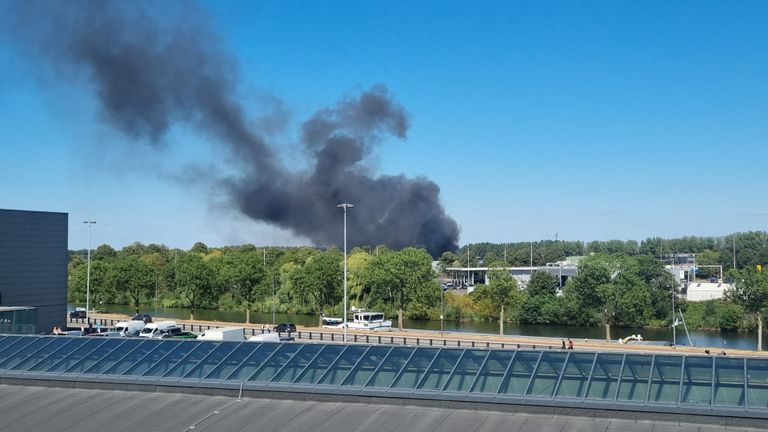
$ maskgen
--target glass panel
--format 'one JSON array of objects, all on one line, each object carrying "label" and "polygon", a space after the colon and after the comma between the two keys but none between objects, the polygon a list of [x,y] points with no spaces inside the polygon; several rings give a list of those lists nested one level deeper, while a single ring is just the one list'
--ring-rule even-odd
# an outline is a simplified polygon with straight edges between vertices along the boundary
[{"label": "glass panel", "polygon": [[284,344],[274,355],[267,359],[265,363],[259,368],[255,374],[246,380],[250,381],[267,382],[271,380],[299,350],[310,345],[288,344]]},{"label": "glass panel", "polygon": [[150,340],[139,346],[114,363],[104,374],[113,374],[120,375],[124,373],[128,370],[135,367],[146,356],[153,354],[155,359],[161,358],[168,353],[171,349],[176,347],[175,343],[168,341],[156,341]]},{"label": "glass panel", "polygon": [[63,344],[72,340],[72,338],[56,337],[45,337],[41,338],[31,338],[32,342],[23,346],[19,345],[17,349],[8,352],[5,359],[0,365],[0,369],[9,369],[43,347],[50,343],[54,343],[54,347],[59,347]]},{"label": "glass panel", "polygon": [[416,348],[400,347],[395,347],[384,361],[378,371],[376,371],[365,387],[389,388],[408,359]]},{"label": "glass panel", "polygon": [[85,341],[83,339],[63,338],[55,338],[53,341],[45,345],[41,348],[30,354],[23,359],[14,363],[9,362],[5,365],[5,369],[14,370],[28,370],[40,361],[45,361],[45,358],[53,354],[64,346],[74,344],[72,343],[80,344]]},{"label": "glass panel", "polygon": [[[249,373],[249,375],[259,366],[267,356],[277,349],[278,344],[264,344],[249,342],[244,342],[237,347],[231,354],[223,359],[220,364],[201,367],[212,368],[214,369],[206,375],[203,375],[205,380],[225,380],[240,367],[244,366],[250,362],[253,355],[257,358],[252,362],[257,363]],[[264,357],[259,358],[259,350],[264,353]]]},{"label": "glass panel", "polygon": [[563,369],[567,353],[561,352],[552,353],[544,352],[534,376],[533,381],[527,395],[541,397],[553,395],[557,381]]},{"label": "glass panel", "polygon": [[288,383],[292,382],[323,348],[323,345],[317,344],[311,344],[306,346],[291,359],[272,381],[273,382],[279,382]]},{"label": "glass panel", "polygon": [[199,363],[187,373],[183,377],[186,379],[190,379],[194,378],[201,379],[213,371],[216,367],[220,363],[237,348],[243,344],[236,342],[223,342],[206,358]]},{"label": "glass panel", "polygon": [[609,354],[599,353],[597,357],[591,380],[590,380],[586,397],[587,399],[608,400],[613,400],[616,392],[616,389],[621,371],[621,366],[624,355],[620,354]]},{"label": "glass panel", "polygon": [[656,356],[653,370],[650,393],[648,403],[676,404],[678,400],[681,374],[681,369],[683,357],[679,356]]},{"label": "glass panel", "polygon": [[129,375],[140,376],[150,371],[156,370],[159,366],[166,370],[171,368],[182,356],[190,351],[192,347],[186,343],[182,343],[175,341],[163,341],[161,347],[153,351],[126,370],[122,375]]},{"label": "glass panel", "polygon": [[414,389],[425,373],[427,368],[438,354],[441,349],[435,348],[418,348],[406,365],[400,375],[393,384],[392,388]]},{"label": "glass panel", "polygon": [[715,365],[715,384],[714,405],[743,407],[745,402],[744,381],[744,359],[738,358],[727,358],[717,357]]},{"label": "glass panel", "polygon": [[121,340],[123,343],[113,348],[104,346],[98,348],[92,352],[86,355],[82,361],[76,364],[66,371],[68,373],[78,373],[99,374],[113,366],[118,360],[147,341],[141,340]]},{"label": "glass panel", "polygon": [[500,386],[510,362],[516,351],[491,351],[490,355],[478,377],[473,389],[471,391],[474,393],[488,393],[495,394]]},{"label": "glass panel", "polygon": [[641,355],[627,354],[625,364],[617,397],[617,400],[622,401],[644,402],[648,387],[648,382],[651,370],[652,356],[646,355]]},{"label": "glass panel", "polygon": [[365,353],[355,367],[342,383],[343,386],[351,386],[362,387],[368,380],[376,369],[382,362],[392,348],[390,347],[374,346]]},{"label": "glass panel", "polygon": [[556,396],[561,397],[579,398],[582,397],[587,387],[589,377],[595,358],[596,353],[580,353],[572,352],[569,357],[563,370],[563,376],[558,387]]},{"label": "glass panel", "polygon": [[521,395],[524,393],[533,373],[537,362],[541,354],[540,352],[522,351],[518,351],[510,366],[509,371],[502,384],[499,390],[499,394],[516,395]]},{"label": "glass panel", "polygon": [[[97,345],[103,341],[100,341],[84,338],[76,338],[69,343],[64,345],[53,353],[49,349],[50,345],[39,351],[34,357],[38,357],[38,360],[36,364],[29,363],[29,366],[16,365],[15,369],[27,369],[30,371],[41,371],[50,367],[60,360],[72,353],[82,349],[82,346],[86,344],[86,342],[95,342],[96,344],[91,346]],[[33,357],[29,357],[24,363],[32,361]]]},{"label": "glass panel", "polygon": [[36,339],[34,338],[26,338],[18,336],[9,336],[3,340],[3,344],[0,348],[0,364],[2,364],[7,358],[11,354],[22,347],[31,343]]},{"label": "glass panel", "polygon": [[764,409],[768,408],[768,359],[747,359],[748,389],[748,408],[759,408]]},{"label": "glass panel", "polygon": [[468,350],[457,365],[453,374],[449,379],[444,391],[457,392],[467,392],[471,387],[483,362],[488,355],[490,351],[476,350]]},{"label": "glass panel", "polygon": [[[257,370],[263,365],[265,361],[279,349],[283,347],[283,345],[276,343],[263,343],[259,348],[228,376],[220,375],[226,380],[245,381]],[[218,368],[215,372],[213,373],[218,373]],[[211,379],[210,375],[207,379]],[[228,364],[230,361],[228,358]]]},{"label": "glass panel", "polygon": [[219,346],[220,342],[190,342],[198,345],[190,354],[189,354],[180,359],[169,371],[165,372],[163,369],[151,370],[143,376],[159,376],[162,374],[163,377],[175,377],[179,378],[183,376],[198,364],[198,363]]},{"label": "glass panel", "polygon": [[365,346],[349,346],[338,358],[335,362],[321,378],[318,383],[320,385],[339,385],[359,359],[368,348]]},{"label": "glass panel", "polygon": [[298,383],[315,384],[323,375],[342,351],[344,351],[345,347],[340,345],[326,345],[322,352],[311,362],[298,379],[293,382]]},{"label": "glass panel", "polygon": [[698,357],[688,356],[685,361],[683,373],[683,385],[681,403],[710,405],[711,390],[713,377],[712,372],[713,358],[709,357]]},{"label": "glass panel", "polygon": [[[47,373],[56,373],[63,372],[70,368],[82,360],[90,353],[107,345],[111,346],[109,350],[113,349],[123,342],[122,340],[111,338],[101,339],[88,340],[87,344],[78,350],[71,353],[45,371]],[[107,352],[106,350],[101,352]]]},{"label": "glass panel", "polygon": [[418,388],[422,390],[427,390],[438,391],[442,389],[453,369],[465,351],[457,349],[442,349],[435,360],[432,364],[431,368],[427,371]]}]

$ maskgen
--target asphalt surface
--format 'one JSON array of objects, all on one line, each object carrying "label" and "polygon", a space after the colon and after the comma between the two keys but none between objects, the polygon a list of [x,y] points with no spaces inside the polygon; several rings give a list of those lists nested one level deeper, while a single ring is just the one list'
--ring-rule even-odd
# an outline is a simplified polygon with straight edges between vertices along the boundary
[{"label": "asphalt surface", "polygon": [[[388,337],[406,337],[410,339],[421,338],[423,344],[429,344],[425,341],[431,339],[438,341],[445,339],[452,341],[461,341],[463,346],[465,342],[475,341],[482,344],[486,342],[507,344],[511,346],[515,344],[523,344],[525,349],[532,345],[546,349],[550,347],[559,349],[562,338],[558,337],[541,337],[514,335],[501,336],[497,335],[456,332],[446,332],[442,334],[438,331],[406,330],[377,331],[355,330],[350,329],[347,333],[352,334]],[[621,344],[594,339],[574,339],[575,348],[591,351],[609,351],[643,353],[674,353],[703,355],[706,347],[688,347],[682,346],[674,347],[633,344]],[[238,327],[253,328],[258,331],[262,328],[262,324],[249,324],[214,321],[188,320],[175,319],[179,324],[196,325],[207,325],[221,327]],[[728,354],[733,356],[764,357],[768,356],[768,351],[733,350],[729,349]],[[308,327],[297,326],[299,331],[330,333],[341,335],[344,329],[332,328]],[[93,314],[93,318],[100,318],[120,320],[131,319],[123,315],[115,314]],[[710,348],[713,354],[719,352],[719,348]],[[80,327],[81,323],[73,323],[71,327]],[[152,317],[157,322],[166,318]],[[263,325],[271,329],[271,323]]]}]

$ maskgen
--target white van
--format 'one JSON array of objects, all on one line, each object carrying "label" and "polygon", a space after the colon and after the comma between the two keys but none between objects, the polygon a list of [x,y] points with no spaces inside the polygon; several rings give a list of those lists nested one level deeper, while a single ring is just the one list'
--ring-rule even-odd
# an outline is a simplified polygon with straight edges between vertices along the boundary
[{"label": "white van", "polygon": [[161,321],[158,322],[146,324],[139,334],[140,337],[153,338],[160,338],[165,333],[166,333],[172,329],[178,328],[176,321]]},{"label": "white van", "polygon": [[130,321],[118,322],[114,327],[114,331],[120,333],[124,336],[138,336],[145,326],[144,321],[135,321]]},{"label": "white van", "polygon": [[226,327],[222,328],[208,329],[197,337],[198,340],[234,341],[245,341],[245,330],[241,327]]},{"label": "white van", "polygon": [[266,333],[258,335],[251,336],[247,341],[252,342],[280,342],[280,334],[273,332],[269,332],[271,333]]}]

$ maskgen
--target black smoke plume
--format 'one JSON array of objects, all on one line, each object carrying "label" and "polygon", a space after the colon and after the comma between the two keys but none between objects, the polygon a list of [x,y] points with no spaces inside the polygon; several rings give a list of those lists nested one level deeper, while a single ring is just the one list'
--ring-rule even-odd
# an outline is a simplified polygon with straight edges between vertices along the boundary
[{"label": "black smoke plume", "polygon": [[[223,178],[212,172],[205,173],[219,184],[234,208],[246,215],[305,236],[318,245],[337,245],[341,243],[341,215],[337,203],[351,203],[355,206],[349,213],[349,244],[385,244],[393,248],[412,245],[426,248],[433,255],[457,248],[458,226],[445,212],[439,200],[439,186],[427,179],[372,175],[364,160],[385,135],[405,139],[410,122],[406,111],[382,85],[343,99],[335,106],[317,112],[301,125],[300,137],[310,168],[300,172],[288,170],[278,162],[271,147],[250,119],[237,94],[239,83],[237,62],[225,52],[201,11],[187,3],[138,3],[82,0],[65,2],[29,1],[5,3],[9,28],[22,44],[67,78],[84,75],[97,98],[105,122],[135,140],[149,143],[150,147],[160,145],[169,128],[176,124],[192,125],[230,153],[237,162],[236,175]],[[156,10],[176,5],[178,10]]]}]

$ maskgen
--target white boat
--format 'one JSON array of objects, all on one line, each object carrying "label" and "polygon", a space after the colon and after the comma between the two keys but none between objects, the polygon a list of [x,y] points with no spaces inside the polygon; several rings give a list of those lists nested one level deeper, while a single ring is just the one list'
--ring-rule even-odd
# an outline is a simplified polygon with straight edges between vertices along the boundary
[{"label": "white boat", "polygon": [[[385,320],[384,313],[378,312],[365,312],[362,311],[353,313],[353,321],[348,323],[347,322],[347,327],[353,329],[368,329],[391,328],[392,324],[391,320]],[[343,328],[344,324],[338,326]]]},{"label": "white boat", "polygon": [[338,318],[328,317],[324,314],[322,314],[321,317],[322,321],[322,325],[325,327],[336,327],[340,326],[343,322],[343,318]]}]

